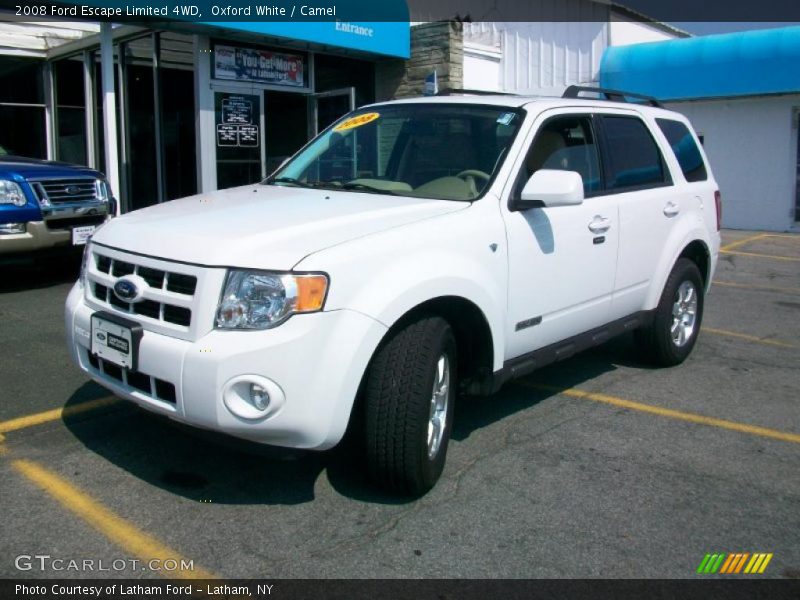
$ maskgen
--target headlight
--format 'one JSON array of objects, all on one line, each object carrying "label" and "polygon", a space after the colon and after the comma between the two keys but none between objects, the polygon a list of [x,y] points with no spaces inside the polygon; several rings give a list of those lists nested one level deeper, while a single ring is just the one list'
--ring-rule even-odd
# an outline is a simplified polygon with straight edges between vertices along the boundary
[{"label": "headlight", "polygon": [[223,294],[217,311],[216,326],[222,329],[267,329],[279,325],[293,314],[315,312],[322,309],[328,286],[328,277],[321,274],[270,273],[257,271],[230,270],[227,276]]},{"label": "headlight", "polygon": [[0,204],[12,204],[16,206],[23,206],[28,202],[20,186],[15,182],[7,180],[0,180]]}]

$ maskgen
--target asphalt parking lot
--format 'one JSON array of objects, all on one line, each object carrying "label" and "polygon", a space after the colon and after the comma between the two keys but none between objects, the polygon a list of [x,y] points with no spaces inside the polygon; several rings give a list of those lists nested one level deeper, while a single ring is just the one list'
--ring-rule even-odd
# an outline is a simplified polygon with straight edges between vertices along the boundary
[{"label": "asphalt parking lot", "polygon": [[[772,553],[772,559],[759,577],[800,579],[800,235],[727,231],[699,342],[686,364],[667,370],[653,370],[638,363],[630,339],[623,338],[506,386],[496,397],[460,402],[444,476],[435,489],[420,500],[400,500],[374,492],[361,475],[358,450],[347,444],[323,455],[268,451],[189,431],[112,398],[69,364],[63,340],[63,303],[78,267],[7,271],[0,284],[0,437],[0,503],[4,527],[0,540],[0,577],[105,577],[218,576],[236,578],[594,578],[697,578],[696,570],[707,553]],[[55,570],[52,565],[19,571],[16,556],[38,554],[69,560],[119,561],[111,571]],[[156,572],[122,560],[155,558],[193,561],[193,571]]]}]

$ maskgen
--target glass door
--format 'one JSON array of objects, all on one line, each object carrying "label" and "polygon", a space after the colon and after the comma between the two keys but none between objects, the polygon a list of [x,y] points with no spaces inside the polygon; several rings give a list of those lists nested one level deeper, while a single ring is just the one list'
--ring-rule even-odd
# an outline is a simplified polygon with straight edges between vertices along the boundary
[{"label": "glass door", "polygon": [[309,138],[316,135],[345,114],[355,109],[355,87],[347,87],[309,95]]},{"label": "glass door", "polygon": [[264,127],[263,94],[238,91],[234,89],[215,89],[214,94],[215,118],[215,135],[217,190],[258,182],[265,177],[263,156],[264,146]]}]

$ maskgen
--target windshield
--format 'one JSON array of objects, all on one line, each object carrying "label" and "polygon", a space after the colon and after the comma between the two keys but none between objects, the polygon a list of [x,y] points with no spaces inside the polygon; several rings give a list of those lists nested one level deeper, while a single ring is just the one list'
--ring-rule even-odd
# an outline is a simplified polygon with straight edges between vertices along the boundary
[{"label": "windshield", "polygon": [[458,104],[409,104],[379,106],[363,109],[347,115],[315,139],[294,158],[269,178],[266,184],[335,189],[449,200],[470,201],[478,198],[485,192],[501,165],[522,121],[523,111],[506,107]]}]

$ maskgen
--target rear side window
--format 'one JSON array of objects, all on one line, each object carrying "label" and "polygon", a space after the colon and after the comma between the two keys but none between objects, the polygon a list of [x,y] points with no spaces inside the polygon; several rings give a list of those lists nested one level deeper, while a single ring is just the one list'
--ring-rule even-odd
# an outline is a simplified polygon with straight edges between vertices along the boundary
[{"label": "rear side window", "polygon": [[625,191],[635,189],[643,189],[663,186],[671,183],[658,147],[644,122],[635,117],[613,116],[603,116],[607,152],[604,156],[607,172],[607,187],[609,191]]},{"label": "rear side window", "polygon": [[657,119],[657,124],[667,139],[674,153],[684,175],[688,182],[706,181],[708,177],[706,168],[700,150],[686,125],[682,122],[666,119]]}]

